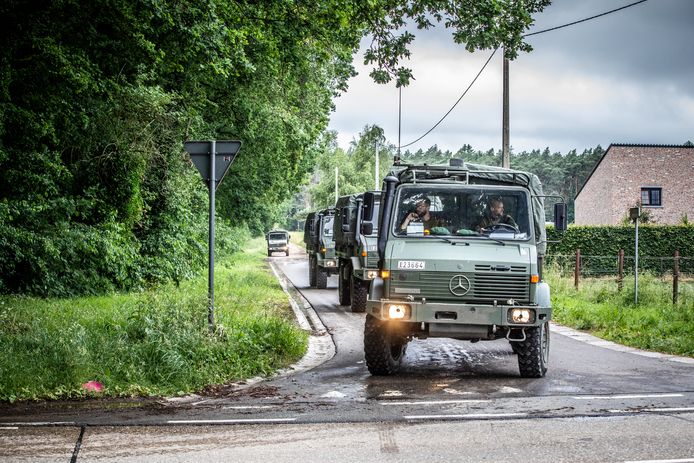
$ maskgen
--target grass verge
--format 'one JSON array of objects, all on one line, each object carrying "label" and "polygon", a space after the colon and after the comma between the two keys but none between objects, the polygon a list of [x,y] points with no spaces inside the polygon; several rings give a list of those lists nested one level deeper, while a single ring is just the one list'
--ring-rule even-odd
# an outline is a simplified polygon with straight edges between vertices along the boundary
[{"label": "grass verge", "polygon": [[245,250],[217,264],[215,270],[215,305],[217,332],[209,336],[207,324],[207,274],[177,286],[171,285],[143,293],[64,299],[42,299],[19,297],[0,297],[0,400],[8,401],[83,397],[87,394],[80,385],[94,379],[104,385],[102,396],[159,396],[182,395],[207,386],[270,373],[299,359],[306,351],[308,335],[297,327],[287,297],[265,263],[266,249],[264,238],[250,240]]},{"label": "grass verge", "polygon": [[638,305],[634,304],[634,280],[624,282],[624,289],[619,292],[614,278],[606,279],[585,279],[580,281],[579,290],[575,290],[573,279],[562,277],[553,272],[547,272],[545,276],[552,289],[553,319],[560,324],[582,330],[589,331],[602,338],[626,345],[647,350],[679,355],[694,357],[694,282],[689,281],[680,284],[678,305],[672,305],[672,282],[648,274],[640,275]]}]

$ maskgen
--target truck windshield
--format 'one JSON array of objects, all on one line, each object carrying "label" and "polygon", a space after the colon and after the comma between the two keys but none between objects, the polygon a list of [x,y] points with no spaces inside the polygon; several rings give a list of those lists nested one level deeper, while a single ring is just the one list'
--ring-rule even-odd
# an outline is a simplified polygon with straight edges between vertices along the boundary
[{"label": "truck windshield", "polygon": [[393,225],[393,232],[400,236],[425,238],[439,236],[467,237],[479,239],[491,238],[498,240],[527,240],[532,236],[528,207],[528,196],[526,190],[494,186],[467,186],[415,185],[401,187],[396,197],[396,204]]},{"label": "truck windshield", "polygon": [[286,240],[287,238],[287,236],[283,233],[272,233],[269,235],[269,239],[272,240]]}]

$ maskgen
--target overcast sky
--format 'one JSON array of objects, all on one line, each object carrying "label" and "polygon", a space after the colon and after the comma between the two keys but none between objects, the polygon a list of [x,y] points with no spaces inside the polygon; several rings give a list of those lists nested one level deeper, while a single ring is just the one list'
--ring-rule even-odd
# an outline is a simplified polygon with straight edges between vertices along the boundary
[{"label": "overcast sky", "polygon": [[[681,144],[694,138],[694,0],[651,0],[600,18],[528,38],[534,50],[510,62],[510,142],[514,152],[549,147],[551,151],[583,150],[600,144],[605,148],[611,143]],[[411,59],[405,64],[412,69],[416,80],[402,90],[402,146],[417,139],[440,119],[464,91],[490,55],[492,51],[469,52],[453,42],[450,32],[440,24],[433,30],[417,31]],[[502,56],[499,50],[473,87],[441,125],[421,141],[406,149],[426,149],[435,144],[440,148],[455,151],[467,143],[477,150],[501,149],[502,95]],[[398,144],[398,92],[394,84],[378,85],[368,76],[370,68],[363,65],[363,49],[354,59],[359,75],[349,80],[349,90],[335,101],[336,110],[331,116],[330,129],[338,131],[338,144],[345,149],[367,123],[383,127],[388,141]],[[531,32],[565,24],[629,4],[635,0],[554,0],[544,12],[537,14]]]}]

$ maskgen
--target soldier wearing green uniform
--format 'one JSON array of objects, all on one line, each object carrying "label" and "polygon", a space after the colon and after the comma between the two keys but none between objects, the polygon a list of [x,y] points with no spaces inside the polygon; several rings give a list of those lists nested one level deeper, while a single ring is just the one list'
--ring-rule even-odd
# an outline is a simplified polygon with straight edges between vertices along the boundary
[{"label": "soldier wearing green uniform", "polygon": [[430,230],[435,227],[444,226],[444,221],[441,219],[431,214],[429,210],[431,205],[431,200],[428,198],[423,198],[417,202],[416,206],[414,211],[407,214],[400,226],[400,230],[403,231],[407,230],[407,226],[414,221],[422,221],[425,230]]},{"label": "soldier wearing green uniform", "polygon": [[503,201],[499,198],[492,198],[489,204],[490,208],[489,213],[483,216],[480,222],[476,228],[477,231],[481,233],[488,232],[494,225],[501,224],[509,225],[516,229],[518,228],[514,219],[509,215],[504,214],[504,206]]}]

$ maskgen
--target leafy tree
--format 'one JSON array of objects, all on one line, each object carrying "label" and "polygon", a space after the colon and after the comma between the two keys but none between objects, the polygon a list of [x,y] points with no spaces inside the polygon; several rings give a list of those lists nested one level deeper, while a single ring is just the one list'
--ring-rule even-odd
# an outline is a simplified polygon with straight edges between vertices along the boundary
[{"label": "leafy tree", "polygon": [[374,43],[364,59],[374,65],[373,77],[380,83],[396,78],[397,85],[406,85],[412,73],[398,65],[414,36],[410,32],[400,32],[409,20],[422,29],[440,22],[454,31],[454,39],[470,50],[503,46],[508,57],[530,49],[521,36],[531,23],[531,15],[547,6],[548,0],[363,1],[359,0],[278,1],[164,0],[113,0],[32,2],[21,0],[0,3],[5,26],[0,44],[0,292],[23,292],[44,295],[69,295],[135,288],[162,281],[184,279],[205,264],[206,189],[181,149],[184,139],[242,139],[243,148],[218,194],[220,252],[235,250],[248,229],[258,234],[280,220],[287,201],[305,181],[317,160],[327,170],[331,163],[344,163],[345,187],[371,188],[366,169],[370,141],[325,158],[326,142],[320,142],[335,95],[346,90],[349,77],[353,75],[352,58],[362,36],[371,34]]}]

